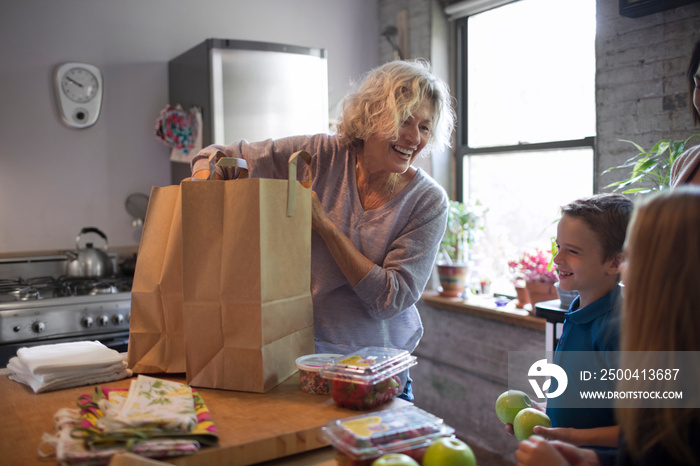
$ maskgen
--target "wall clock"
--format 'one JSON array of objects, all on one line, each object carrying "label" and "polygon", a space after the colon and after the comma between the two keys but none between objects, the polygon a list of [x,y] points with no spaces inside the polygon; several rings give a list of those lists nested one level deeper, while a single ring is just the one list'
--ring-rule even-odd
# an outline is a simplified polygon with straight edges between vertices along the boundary
[{"label": "wall clock", "polygon": [[102,74],[99,68],[89,64],[72,62],[59,65],[55,70],[54,79],[55,91],[59,113],[64,124],[69,127],[76,128],[86,128],[94,125],[100,114],[103,92],[103,81]]}]

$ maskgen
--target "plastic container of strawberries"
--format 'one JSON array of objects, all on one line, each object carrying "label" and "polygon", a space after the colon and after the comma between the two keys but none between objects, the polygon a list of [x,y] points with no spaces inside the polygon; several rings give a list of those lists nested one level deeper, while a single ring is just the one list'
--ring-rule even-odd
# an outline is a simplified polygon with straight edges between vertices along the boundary
[{"label": "plastic container of strawberries", "polygon": [[323,434],[335,449],[337,466],[371,466],[372,462],[382,455],[390,453],[403,453],[413,458],[420,464],[429,445],[438,438],[452,436],[455,430],[446,424],[439,418],[414,406],[406,406],[401,408],[385,410],[333,421],[323,428]]},{"label": "plastic container of strawberries", "polygon": [[329,362],[320,371],[321,377],[330,380],[330,394],[337,405],[341,407],[358,410],[372,409],[391,400],[402,393],[406,382],[409,368],[417,364],[416,357],[410,355],[409,351],[379,347],[365,347],[336,361]]}]

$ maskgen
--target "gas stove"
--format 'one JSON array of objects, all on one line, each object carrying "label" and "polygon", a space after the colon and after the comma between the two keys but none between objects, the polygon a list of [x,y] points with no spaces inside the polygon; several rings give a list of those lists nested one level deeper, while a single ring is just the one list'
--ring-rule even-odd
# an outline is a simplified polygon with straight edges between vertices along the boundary
[{"label": "gas stove", "polygon": [[[131,300],[132,277],[119,275],[93,278],[64,276],[68,257],[65,255],[0,259],[0,367],[4,367],[20,347],[73,341],[96,340],[122,352],[127,350]],[[110,255],[112,260],[116,269],[116,256]]]}]

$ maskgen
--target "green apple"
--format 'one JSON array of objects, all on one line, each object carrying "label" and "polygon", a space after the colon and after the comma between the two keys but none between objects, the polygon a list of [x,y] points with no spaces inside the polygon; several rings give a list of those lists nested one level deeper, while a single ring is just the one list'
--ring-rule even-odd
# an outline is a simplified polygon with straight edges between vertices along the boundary
[{"label": "green apple", "polygon": [[513,423],[514,433],[517,439],[521,441],[527,439],[533,434],[533,430],[535,426],[551,427],[551,420],[545,413],[534,408],[524,408],[516,415]]},{"label": "green apple", "polygon": [[496,413],[499,419],[505,424],[512,424],[517,414],[524,408],[529,408],[533,406],[531,399],[526,393],[516,390],[508,390],[504,392],[497,398],[495,406]]},{"label": "green apple", "polygon": [[476,459],[471,449],[465,442],[453,437],[443,437],[432,442],[426,451],[422,461],[422,466],[476,466]]},{"label": "green apple", "polygon": [[390,454],[386,454],[380,457],[373,461],[372,466],[420,466],[418,462],[409,456],[405,454],[399,453],[394,453]]}]

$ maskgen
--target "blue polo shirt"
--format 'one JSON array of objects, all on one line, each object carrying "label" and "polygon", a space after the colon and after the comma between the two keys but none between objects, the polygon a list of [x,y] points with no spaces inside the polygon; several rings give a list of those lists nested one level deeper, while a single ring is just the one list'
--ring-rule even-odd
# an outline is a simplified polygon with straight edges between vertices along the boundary
[{"label": "blue polo shirt", "polygon": [[[579,401],[579,389],[597,388],[589,382],[585,383],[580,381],[579,371],[584,370],[600,374],[603,367],[614,367],[612,352],[619,352],[619,311],[621,304],[621,288],[617,286],[603,297],[583,308],[579,309],[580,297],[575,298],[565,316],[561,337],[557,345],[553,360],[567,372],[569,382],[563,395],[547,400],[547,414],[551,419],[553,427],[591,428],[616,425],[612,400],[603,402],[597,401],[599,408],[586,407],[584,402]],[[571,356],[567,362],[566,352],[592,352],[582,360],[581,355]]]}]

